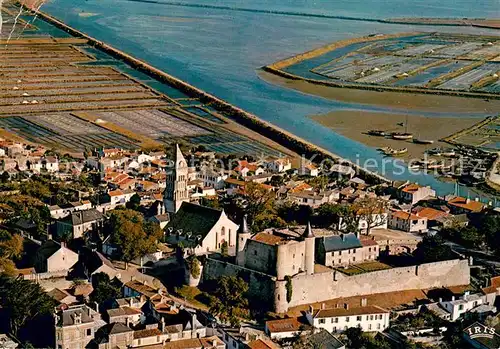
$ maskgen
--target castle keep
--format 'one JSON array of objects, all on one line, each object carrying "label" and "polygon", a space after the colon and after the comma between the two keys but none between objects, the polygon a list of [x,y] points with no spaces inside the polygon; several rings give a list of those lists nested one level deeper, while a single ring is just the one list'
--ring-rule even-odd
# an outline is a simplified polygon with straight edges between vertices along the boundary
[{"label": "castle keep", "polygon": [[[309,224],[300,231],[295,229],[268,230],[251,235],[245,217],[238,231],[236,263],[223,262],[209,257],[204,272],[204,279],[216,279],[223,275],[243,276],[249,284],[249,290],[252,295],[267,301],[274,311],[281,313],[292,307],[338,298],[415,289],[425,289],[464,285],[470,282],[469,260],[453,260],[365,272],[357,275],[349,275],[342,272],[340,268],[335,269],[317,263],[315,245],[324,239],[315,236],[313,230]],[[287,282],[292,291],[287,298]]]}]

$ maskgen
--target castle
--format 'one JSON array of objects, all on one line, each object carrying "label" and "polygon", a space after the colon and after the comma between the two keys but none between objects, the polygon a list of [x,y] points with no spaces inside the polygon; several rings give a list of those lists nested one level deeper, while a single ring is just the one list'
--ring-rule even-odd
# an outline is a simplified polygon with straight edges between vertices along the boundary
[{"label": "castle", "polygon": [[[224,275],[242,276],[249,284],[249,293],[269,304],[275,312],[282,313],[293,307],[338,298],[417,289],[427,289],[470,284],[469,261],[459,259],[402,267],[389,268],[384,270],[368,271],[353,275],[343,272],[341,268],[334,268],[318,263],[316,256],[316,245],[320,245],[323,238],[315,235],[309,223],[303,230],[291,229],[272,229],[253,234],[249,231],[245,216],[238,230],[236,244],[236,262],[232,263],[208,257],[203,273],[203,280],[216,279]],[[356,247],[349,247],[353,255],[357,254]]]}]

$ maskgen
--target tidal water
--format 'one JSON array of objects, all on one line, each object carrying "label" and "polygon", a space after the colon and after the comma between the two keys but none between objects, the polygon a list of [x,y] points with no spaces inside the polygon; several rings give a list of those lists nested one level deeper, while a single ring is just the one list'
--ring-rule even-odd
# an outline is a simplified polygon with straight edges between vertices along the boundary
[{"label": "tidal water", "polygon": [[[310,115],[343,109],[392,111],[384,107],[338,102],[304,94],[263,81],[258,74],[258,68],[275,61],[337,40],[376,33],[389,33],[407,31],[436,31],[480,33],[492,33],[487,30],[468,28],[414,26],[383,24],[375,20],[394,17],[500,17],[499,0],[417,0],[413,1],[393,0],[285,0],[278,1],[264,0],[187,0],[177,1],[151,0],[51,0],[42,9],[78,29],[225,100],[301,137],[348,159],[362,162],[369,158],[381,160],[381,155],[374,149],[344,137],[310,119]],[[386,176],[393,179],[407,179],[434,186],[440,194],[452,193],[455,185],[442,182],[429,175],[393,174],[394,164],[386,164]],[[445,114],[432,113],[434,117],[449,116]],[[461,188],[461,195],[467,195],[467,189]],[[462,114],[468,118],[472,114]],[[475,114],[478,118],[485,115]]]}]

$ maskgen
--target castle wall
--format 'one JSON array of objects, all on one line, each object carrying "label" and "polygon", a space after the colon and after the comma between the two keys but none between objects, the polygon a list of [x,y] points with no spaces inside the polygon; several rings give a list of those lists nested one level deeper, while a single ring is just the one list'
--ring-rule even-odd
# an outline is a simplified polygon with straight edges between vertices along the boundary
[{"label": "castle wall", "polygon": [[284,279],[286,275],[292,276],[297,274],[300,272],[305,270],[305,254],[306,246],[305,241],[290,241],[287,243],[282,245],[278,245],[278,255],[276,268],[277,274],[278,279]]},{"label": "castle wall", "polygon": [[288,304],[286,300],[286,281],[276,281],[275,306],[275,312],[286,312],[290,307],[337,298],[414,289],[426,289],[470,284],[470,272],[467,260],[451,260],[442,262],[430,263],[414,266],[389,269],[350,276],[335,271],[308,275],[303,273],[292,278],[292,300]]},{"label": "castle wall", "polygon": [[271,309],[273,307],[275,286],[275,278],[269,275],[233,264],[209,258],[207,258],[206,263],[203,269],[203,282],[211,280],[216,280],[224,276],[233,276],[240,277],[246,281],[249,285],[249,292],[250,298],[257,299],[259,300],[259,304],[263,309],[267,308]]},{"label": "castle wall", "polygon": [[277,255],[277,246],[262,243],[249,239],[246,244],[245,251],[245,267],[254,270],[265,273],[271,275],[276,275]]}]

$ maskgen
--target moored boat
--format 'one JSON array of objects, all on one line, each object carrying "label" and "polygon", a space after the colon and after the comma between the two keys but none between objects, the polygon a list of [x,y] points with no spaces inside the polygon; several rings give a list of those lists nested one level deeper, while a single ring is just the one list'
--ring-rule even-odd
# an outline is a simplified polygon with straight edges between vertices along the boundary
[{"label": "moored boat", "polygon": [[369,132],[368,130],[368,135],[377,136],[382,136],[380,137],[386,136],[386,132],[381,130],[370,130]]},{"label": "moored boat", "polygon": [[398,149],[389,148],[384,151],[386,155],[396,156],[397,155],[401,155],[407,153],[408,149],[406,148],[404,148]]},{"label": "moored boat", "polygon": [[418,138],[414,138],[413,141],[413,143],[420,144],[432,144],[435,142],[432,140],[422,139]]},{"label": "moored boat", "polygon": [[392,138],[396,140],[408,140],[413,138],[413,134],[409,133],[403,133],[395,132],[397,133],[392,133]]}]

